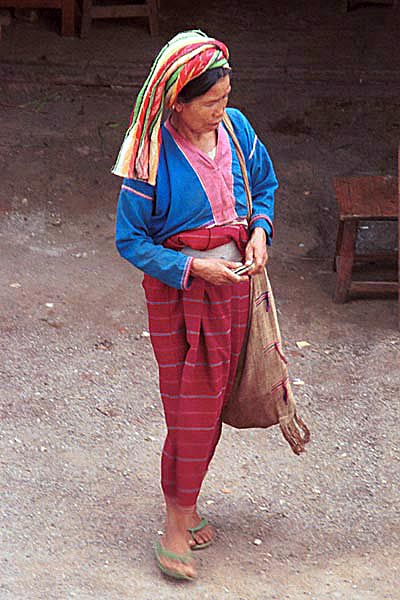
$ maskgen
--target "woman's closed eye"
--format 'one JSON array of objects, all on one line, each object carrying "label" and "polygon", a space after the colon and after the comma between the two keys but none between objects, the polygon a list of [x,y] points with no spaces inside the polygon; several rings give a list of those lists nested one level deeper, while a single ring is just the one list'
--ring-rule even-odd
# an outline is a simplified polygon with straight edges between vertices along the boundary
[{"label": "woman's closed eye", "polygon": [[227,102],[229,98],[229,91],[227,94],[220,98],[216,100],[215,100],[205,103],[206,108],[210,108],[218,104],[222,101],[223,101]]}]

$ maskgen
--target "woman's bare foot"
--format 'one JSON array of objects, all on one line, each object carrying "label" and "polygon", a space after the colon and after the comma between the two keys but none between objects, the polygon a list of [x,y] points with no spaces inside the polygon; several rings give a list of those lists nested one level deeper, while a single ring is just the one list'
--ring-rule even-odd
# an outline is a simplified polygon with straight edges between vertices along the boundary
[{"label": "woman's bare foot", "polygon": [[[209,524],[207,524],[198,531],[190,534],[190,545],[193,546],[197,544],[205,544],[214,540],[216,536],[215,529]],[[187,529],[197,527],[201,523],[201,519],[195,507],[192,513],[189,517],[188,515],[187,524]]]},{"label": "woman's bare foot", "polygon": [[[190,554],[190,535],[187,530],[187,524],[188,518],[193,512],[193,508],[188,509],[180,507],[171,502],[166,501],[167,513],[167,518],[165,532],[160,541],[162,548],[175,554],[184,556]],[[158,560],[165,568],[194,579],[197,575],[194,558],[188,562],[182,562],[166,556],[160,555]]]}]

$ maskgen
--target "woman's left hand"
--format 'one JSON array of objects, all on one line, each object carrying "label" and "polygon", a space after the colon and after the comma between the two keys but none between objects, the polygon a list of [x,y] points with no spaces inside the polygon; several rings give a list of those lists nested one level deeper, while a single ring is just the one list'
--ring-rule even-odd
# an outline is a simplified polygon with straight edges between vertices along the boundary
[{"label": "woman's left hand", "polygon": [[263,228],[257,226],[253,231],[250,239],[246,246],[245,257],[245,264],[249,264],[254,263],[252,268],[248,273],[248,275],[253,275],[261,272],[268,260],[268,257],[266,241],[266,234]]}]

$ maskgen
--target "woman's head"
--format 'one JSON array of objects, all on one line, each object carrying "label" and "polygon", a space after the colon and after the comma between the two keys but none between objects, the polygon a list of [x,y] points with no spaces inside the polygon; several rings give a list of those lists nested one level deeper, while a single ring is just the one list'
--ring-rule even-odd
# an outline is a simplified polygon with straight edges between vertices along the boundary
[{"label": "woman's head", "polygon": [[220,73],[215,73],[213,78],[207,77],[211,70],[193,80],[183,88],[182,93],[178,95],[177,99],[172,107],[174,116],[182,123],[188,127],[193,131],[200,133],[211,131],[217,128],[223,117],[228,101],[229,94],[231,90],[230,79],[230,69],[219,69]]},{"label": "woman's head", "polygon": [[[156,58],[148,76],[137,98],[128,129],[119,153],[113,172],[119,176],[137,178],[154,184],[156,180],[161,140],[161,120],[164,109],[196,106],[207,113],[206,121],[217,122],[220,118],[221,106],[227,99],[229,78],[223,69],[229,69],[229,53],[227,47],[221,42],[208,36],[199,29],[180,33],[164,46]],[[184,88],[192,81],[209,72],[210,76],[200,81],[201,87],[198,82],[184,92]],[[216,109],[212,109],[211,104],[216,104]],[[203,101],[210,105],[204,107]],[[214,98],[214,91],[218,93]]]}]

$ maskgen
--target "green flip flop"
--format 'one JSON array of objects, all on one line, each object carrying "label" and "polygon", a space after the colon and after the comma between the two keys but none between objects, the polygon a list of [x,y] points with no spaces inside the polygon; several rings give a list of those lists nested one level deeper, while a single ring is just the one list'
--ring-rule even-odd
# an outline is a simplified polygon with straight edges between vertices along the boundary
[{"label": "green flip flop", "polygon": [[[195,538],[194,534],[200,531],[206,526],[207,526],[209,522],[206,518],[202,518],[200,522],[197,526],[188,529],[188,530],[192,537],[195,542]],[[195,544],[191,546],[191,550],[199,550],[204,549],[210,546],[213,542],[213,540],[209,540],[208,542],[200,543],[201,544],[195,543]]]},{"label": "green flip flop", "polygon": [[161,562],[160,558],[165,557],[170,558],[176,561],[184,564],[188,564],[193,561],[193,556],[191,550],[181,555],[167,550],[163,547],[159,541],[157,541],[154,546],[155,554],[158,566],[161,571],[166,575],[175,579],[182,580],[186,580],[193,581],[195,578],[187,575],[176,570],[165,567]]}]

